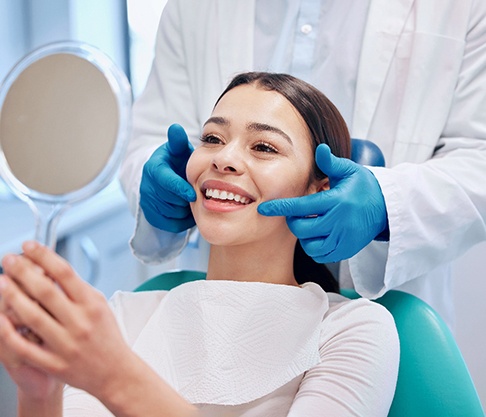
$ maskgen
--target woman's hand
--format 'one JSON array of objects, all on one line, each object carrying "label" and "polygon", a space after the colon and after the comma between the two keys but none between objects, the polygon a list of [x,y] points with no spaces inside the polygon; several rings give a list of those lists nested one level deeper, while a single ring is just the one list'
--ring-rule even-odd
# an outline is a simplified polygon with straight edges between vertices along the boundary
[{"label": "woman's hand", "polygon": [[7,320],[3,317],[0,317],[0,360],[14,382],[17,386],[19,394],[25,398],[35,402],[42,402],[51,398],[56,395],[60,396],[62,393],[63,383],[40,370],[25,363],[21,359],[15,352],[21,351],[29,348],[30,342],[17,333],[12,323]]},{"label": "woman's hand", "polygon": [[19,353],[28,350],[33,342],[39,343],[39,339],[35,337],[30,337],[26,334],[27,328],[23,326],[14,312],[7,303],[8,293],[12,287],[15,288],[16,284],[12,282],[6,275],[0,275],[0,361],[3,365],[18,388],[19,395],[29,398],[33,401],[37,402],[41,402],[62,392],[63,383],[23,361]]},{"label": "woman's hand", "polygon": [[[61,381],[86,391],[101,400],[112,413],[118,416],[174,417],[199,416],[198,410],[188,403],[131,350],[123,339],[114,316],[103,295],[79,278],[67,262],[49,249],[35,242],[28,242],[23,245],[23,256],[10,255],[5,257],[3,263],[5,275],[0,276],[0,361],[4,363],[19,387],[20,407],[22,416],[62,416],[62,386]],[[16,328],[28,328],[37,337],[31,340],[20,335]],[[44,410],[40,413],[39,406]]]},{"label": "woman's hand", "polygon": [[[119,369],[120,362],[127,360],[132,354],[122,337],[115,319],[103,295],[79,278],[67,262],[49,249],[35,242],[27,242],[23,247],[24,252],[23,256],[9,255],[4,258],[3,265],[5,275],[0,278],[0,294],[2,300],[0,306],[0,358],[21,390],[33,396],[49,395],[51,391],[57,391],[60,381],[85,390],[97,396],[102,396],[109,387],[112,375]],[[14,328],[20,324],[27,327],[40,338],[40,342],[30,341],[20,335]]]}]

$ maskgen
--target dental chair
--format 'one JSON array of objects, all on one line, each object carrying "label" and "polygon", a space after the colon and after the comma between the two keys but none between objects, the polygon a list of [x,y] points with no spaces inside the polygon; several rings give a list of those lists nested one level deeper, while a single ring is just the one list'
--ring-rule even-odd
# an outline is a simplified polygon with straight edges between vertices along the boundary
[{"label": "dental chair", "polygon": [[385,165],[385,159],[383,154],[381,150],[377,145],[372,142],[368,140],[352,138],[351,141],[351,160],[361,165],[384,167]]},{"label": "dental chair", "polygon": [[[444,417],[485,417],[479,397],[465,362],[454,338],[446,323],[442,319],[427,303],[412,295],[401,291],[392,290],[374,301],[386,307],[394,318],[400,341],[400,361],[397,385],[393,402],[388,417],[402,417],[406,416],[421,417],[439,416]],[[348,298],[354,299],[360,296],[352,289],[342,289],[341,293]]]},{"label": "dental chair", "polygon": [[[399,291],[391,290],[380,298],[374,301],[384,306],[394,317],[400,341],[400,362],[396,390],[388,417],[485,417],[479,397],[465,362],[455,340],[448,327],[438,314],[426,303],[411,294]],[[163,273],[141,284],[135,291],[169,290],[186,282],[205,279],[205,272],[183,270]],[[342,289],[341,294],[347,298],[354,299],[360,296],[352,289]]]}]

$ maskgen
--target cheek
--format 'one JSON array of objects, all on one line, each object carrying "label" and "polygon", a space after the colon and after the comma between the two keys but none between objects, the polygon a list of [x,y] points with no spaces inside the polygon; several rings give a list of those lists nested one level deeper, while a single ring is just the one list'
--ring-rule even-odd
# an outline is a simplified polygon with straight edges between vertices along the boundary
[{"label": "cheek", "polygon": [[190,202],[192,203],[189,203],[191,211],[192,214],[195,219],[196,223],[197,221],[197,212],[195,202]]},{"label": "cheek", "polygon": [[298,170],[291,168],[282,173],[281,170],[268,177],[273,179],[262,184],[259,190],[261,190],[265,200],[296,197],[308,194],[309,188],[309,173],[304,170]]},{"label": "cheek", "polygon": [[196,149],[192,154],[188,161],[186,168],[186,178],[190,185],[194,187],[196,183],[197,179],[200,175],[202,171],[202,167],[203,163],[198,151]]}]

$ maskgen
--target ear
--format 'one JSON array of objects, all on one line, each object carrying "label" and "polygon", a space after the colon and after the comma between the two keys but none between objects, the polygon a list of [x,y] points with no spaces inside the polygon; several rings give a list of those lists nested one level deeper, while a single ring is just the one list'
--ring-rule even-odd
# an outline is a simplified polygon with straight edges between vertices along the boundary
[{"label": "ear", "polygon": [[328,176],[326,178],[318,180],[314,180],[310,185],[308,190],[310,195],[321,191],[326,191],[330,189],[330,185]]}]

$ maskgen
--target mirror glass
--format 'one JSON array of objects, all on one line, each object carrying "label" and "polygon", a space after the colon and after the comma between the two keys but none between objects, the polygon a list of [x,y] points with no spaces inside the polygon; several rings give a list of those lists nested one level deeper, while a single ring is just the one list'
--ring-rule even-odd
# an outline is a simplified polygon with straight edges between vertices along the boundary
[{"label": "mirror glass", "polygon": [[72,204],[95,194],[111,181],[121,161],[127,143],[131,103],[131,93],[130,86],[123,72],[101,51],[87,44],[69,42],[51,44],[37,50],[27,56],[12,69],[0,88],[0,170],[3,178],[12,191],[31,206],[37,221],[36,239],[52,247],[55,242],[55,226],[61,213]]}]

